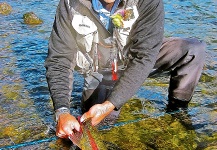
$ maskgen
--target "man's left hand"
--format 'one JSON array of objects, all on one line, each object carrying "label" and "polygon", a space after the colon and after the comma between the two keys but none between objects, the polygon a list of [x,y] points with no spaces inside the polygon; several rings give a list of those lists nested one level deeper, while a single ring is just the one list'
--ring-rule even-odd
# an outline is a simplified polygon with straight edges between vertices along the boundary
[{"label": "man's left hand", "polygon": [[89,110],[89,111],[83,114],[80,120],[82,122],[83,122],[88,119],[90,118],[91,120],[92,125],[94,126],[98,124],[107,116],[113,111],[115,107],[111,102],[107,101],[103,102],[105,103],[93,105]]}]

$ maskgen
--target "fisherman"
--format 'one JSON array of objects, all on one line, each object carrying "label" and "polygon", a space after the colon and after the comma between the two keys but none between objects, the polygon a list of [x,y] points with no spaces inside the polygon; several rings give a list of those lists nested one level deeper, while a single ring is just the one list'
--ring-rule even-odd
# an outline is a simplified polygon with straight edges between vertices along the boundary
[{"label": "fisherman", "polygon": [[183,108],[187,108],[188,104],[192,97],[195,88],[198,82],[204,65],[206,44],[196,39],[182,38],[176,37],[164,38],[164,9],[162,0],[64,0],[60,0],[56,13],[52,31],[50,37],[48,55],[45,63],[47,80],[50,93],[53,102],[57,124],[56,135],[61,138],[68,138],[75,130],[80,131],[80,125],[76,118],[70,114],[70,101],[73,84],[73,71],[77,69],[84,77],[84,88],[81,102],[83,114],[81,118],[81,121],[91,118],[92,125],[96,125],[113,113],[120,111],[120,108],[133,96],[148,77],[161,73],[166,72],[170,74],[170,80],[168,92],[168,98],[167,111],[174,111]]}]

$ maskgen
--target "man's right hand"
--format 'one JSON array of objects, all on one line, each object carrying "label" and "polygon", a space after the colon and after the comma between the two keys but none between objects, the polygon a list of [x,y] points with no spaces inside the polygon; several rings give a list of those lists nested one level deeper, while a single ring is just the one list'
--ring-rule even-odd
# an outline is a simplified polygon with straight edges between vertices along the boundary
[{"label": "man's right hand", "polygon": [[70,134],[71,135],[74,134],[73,131],[74,129],[78,131],[80,131],[80,125],[76,118],[73,116],[69,114],[71,113],[62,113],[64,114],[60,114],[58,120],[57,128],[56,131],[56,135],[61,138],[68,138]]}]

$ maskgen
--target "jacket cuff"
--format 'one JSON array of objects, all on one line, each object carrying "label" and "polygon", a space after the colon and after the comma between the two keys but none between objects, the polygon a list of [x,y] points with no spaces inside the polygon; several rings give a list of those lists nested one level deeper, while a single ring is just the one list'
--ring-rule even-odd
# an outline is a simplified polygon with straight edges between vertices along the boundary
[{"label": "jacket cuff", "polygon": [[116,111],[120,109],[122,106],[123,105],[119,103],[113,99],[108,99],[108,101],[112,103],[115,107],[114,111],[115,109]]}]

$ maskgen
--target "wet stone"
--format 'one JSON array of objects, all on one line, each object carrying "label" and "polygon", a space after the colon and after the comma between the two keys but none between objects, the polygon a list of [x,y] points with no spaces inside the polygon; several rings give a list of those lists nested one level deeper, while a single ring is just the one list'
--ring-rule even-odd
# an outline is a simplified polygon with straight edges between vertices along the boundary
[{"label": "wet stone", "polygon": [[44,22],[39,18],[38,17],[34,12],[28,12],[23,15],[23,19],[25,24],[34,25],[42,24]]},{"label": "wet stone", "polygon": [[12,9],[12,8],[8,3],[4,2],[0,3],[0,14],[5,15],[9,15],[11,13]]}]

